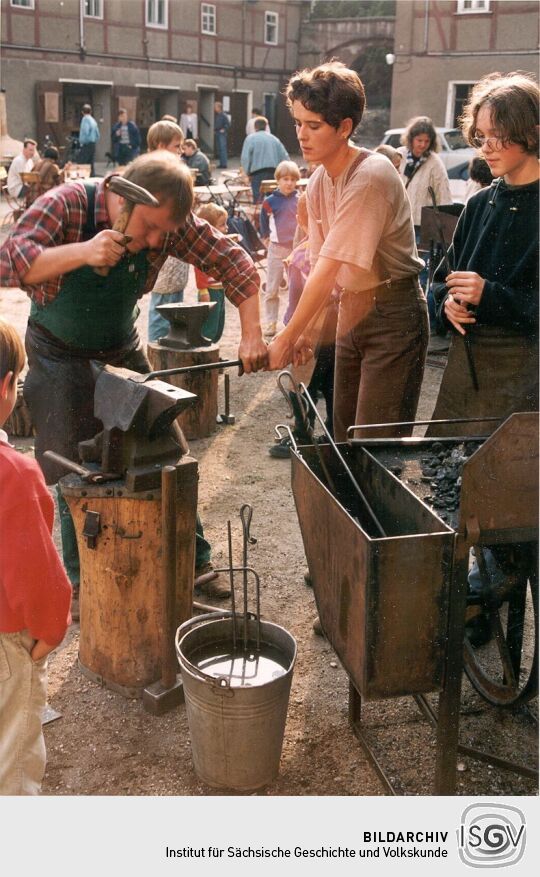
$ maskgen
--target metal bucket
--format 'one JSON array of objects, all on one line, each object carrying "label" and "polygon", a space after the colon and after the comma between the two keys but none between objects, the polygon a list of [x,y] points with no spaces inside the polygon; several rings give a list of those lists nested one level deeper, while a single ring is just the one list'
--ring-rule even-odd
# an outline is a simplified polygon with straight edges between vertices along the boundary
[{"label": "metal bucket", "polygon": [[[198,777],[209,786],[239,791],[253,791],[271,783],[278,775],[293,670],[297,652],[295,639],[281,626],[265,621],[259,621],[261,653],[269,647],[283,657],[283,674],[259,684],[255,681],[237,685],[226,674],[216,678],[203,672],[195,663],[197,653],[222,645],[233,654],[233,614],[226,611],[195,617],[179,627],[176,636],[176,650],[183,682],[194,766]],[[257,619],[250,617],[247,623],[248,645],[255,650]]]}]

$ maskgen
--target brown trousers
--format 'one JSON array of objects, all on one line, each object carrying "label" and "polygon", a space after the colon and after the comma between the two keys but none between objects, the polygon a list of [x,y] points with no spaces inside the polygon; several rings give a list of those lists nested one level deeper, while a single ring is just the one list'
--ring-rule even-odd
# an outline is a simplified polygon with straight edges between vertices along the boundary
[{"label": "brown trousers", "polygon": [[[348,291],[342,293],[339,310],[336,345],[336,367],[334,397],[334,433],[337,441],[346,441],[347,428],[353,424],[390,423],[414,420],[417,408],[423,375],[429,334],[426,300],[416,277],[404,280],[387,282],[372,290],[357,293]],[[397,437],[411,434],[412,428],[390,428],[358,431],[357,437]]]}]

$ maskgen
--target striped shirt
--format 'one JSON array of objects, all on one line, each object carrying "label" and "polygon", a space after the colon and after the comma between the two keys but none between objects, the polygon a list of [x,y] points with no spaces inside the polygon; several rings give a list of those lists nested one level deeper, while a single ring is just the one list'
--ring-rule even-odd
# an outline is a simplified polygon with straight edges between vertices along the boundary
[{"label": "striped shirt", "polygon": [[[24,277],[40,253],[49,248],[83,241],[88,205],[86,190],[82,182],[74,181],[51,190],[36,200],[24,214],[0,249],[0,286],[23,288],[35,303],[42,306],[54,301],[64,281],[62,275],[35,285],[24,284]],[[213,273],[220,277],[227,296],[236,307],[259,291],[259,277],[253,262],[244,249],[233,243],[203,220],[190,213],[183,228],[177,232],[168,234],[161,252],[147,250],[149,269],[144,293],[152,290],[159,271],[168,256],[173,256],[198,267],[206,273]],[[105,204],[104,180],[96,185],[94,218],[96,233],[111,226]]]}]

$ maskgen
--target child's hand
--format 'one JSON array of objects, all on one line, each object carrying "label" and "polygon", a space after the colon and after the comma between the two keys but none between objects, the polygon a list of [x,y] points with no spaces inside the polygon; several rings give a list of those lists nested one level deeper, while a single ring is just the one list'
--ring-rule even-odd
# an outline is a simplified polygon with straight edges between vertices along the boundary
[{"label": "child's hand", "polygon": [[210,295],[208,289],[202,289],[198,291],[198,301],[199,303],[206,302],[210,302]]},{"label": "child's hand", "polygon": [[35,643],[30,653],[31,658],[35,662],[39,661],[45,657],[57,647],[50,645],[42,639],[38,639]]}]

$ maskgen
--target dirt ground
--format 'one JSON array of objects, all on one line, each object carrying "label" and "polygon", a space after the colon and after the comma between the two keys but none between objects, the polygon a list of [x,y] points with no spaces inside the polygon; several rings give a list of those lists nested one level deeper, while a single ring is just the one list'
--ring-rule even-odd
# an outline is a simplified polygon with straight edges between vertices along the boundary
[{"label": "dirt ground", "polygon": [[[227,519],[232,521],[236,560],[241,559],[240,505],[248,502],[253,508],[252,532],[258,543],[250,549],[250,563],[261,576],[262,615],[286,627],[298,641],[298,658],[294,673],[279,778],[261,795],[383,796],[384,788],[348,724],[348,679],[329,643],[312,632],[315,605],[313,593],[304,583],[305,559],[290,484],[290,462],[269,457],[274,425],[285,419],[285,405],[272,373],[239,378],[231,375],[231,410],[236,416],[235,426],[218,426],[211,438],[189,443],[200,467],[199,508],[207,536],[214,547],[213,562],[226,565]],[[127,699],[82,677],[77,665],[79,626],[73,623],[65,640],[50,659],[49,705],[62,716],[44,727],[49,761],[42,792],[49,795],[149,795],[202,796],[216,793],[199,782],[192,764],[189,733],[184,706],[158,719],[144,711],[141,701]],[[432,795],[435,736],[410,697],[364,704],[363,719],[380,759],[400,794]],[[519,711],[492,708],[464,681],[460,741],[521,762],[534,762],[537,748],[536,727],[537,700]],[[459,758],[458,795],[535,795],[535,782],[488,764]],[[25,294],[17,290],[1,290],[0,314],[24,330],[29,307]],[[442,370],[427,366],[419,417],[430,416]],[[234,358],[239,334],[237,312],[229,305],[220,356]],[[16,445],[31,454],[31,442],[14,441]],[[143,335],[146,323],[146,302],[139,323]],[[220,377],[220,411],[223,407],[223,385]]]}]

